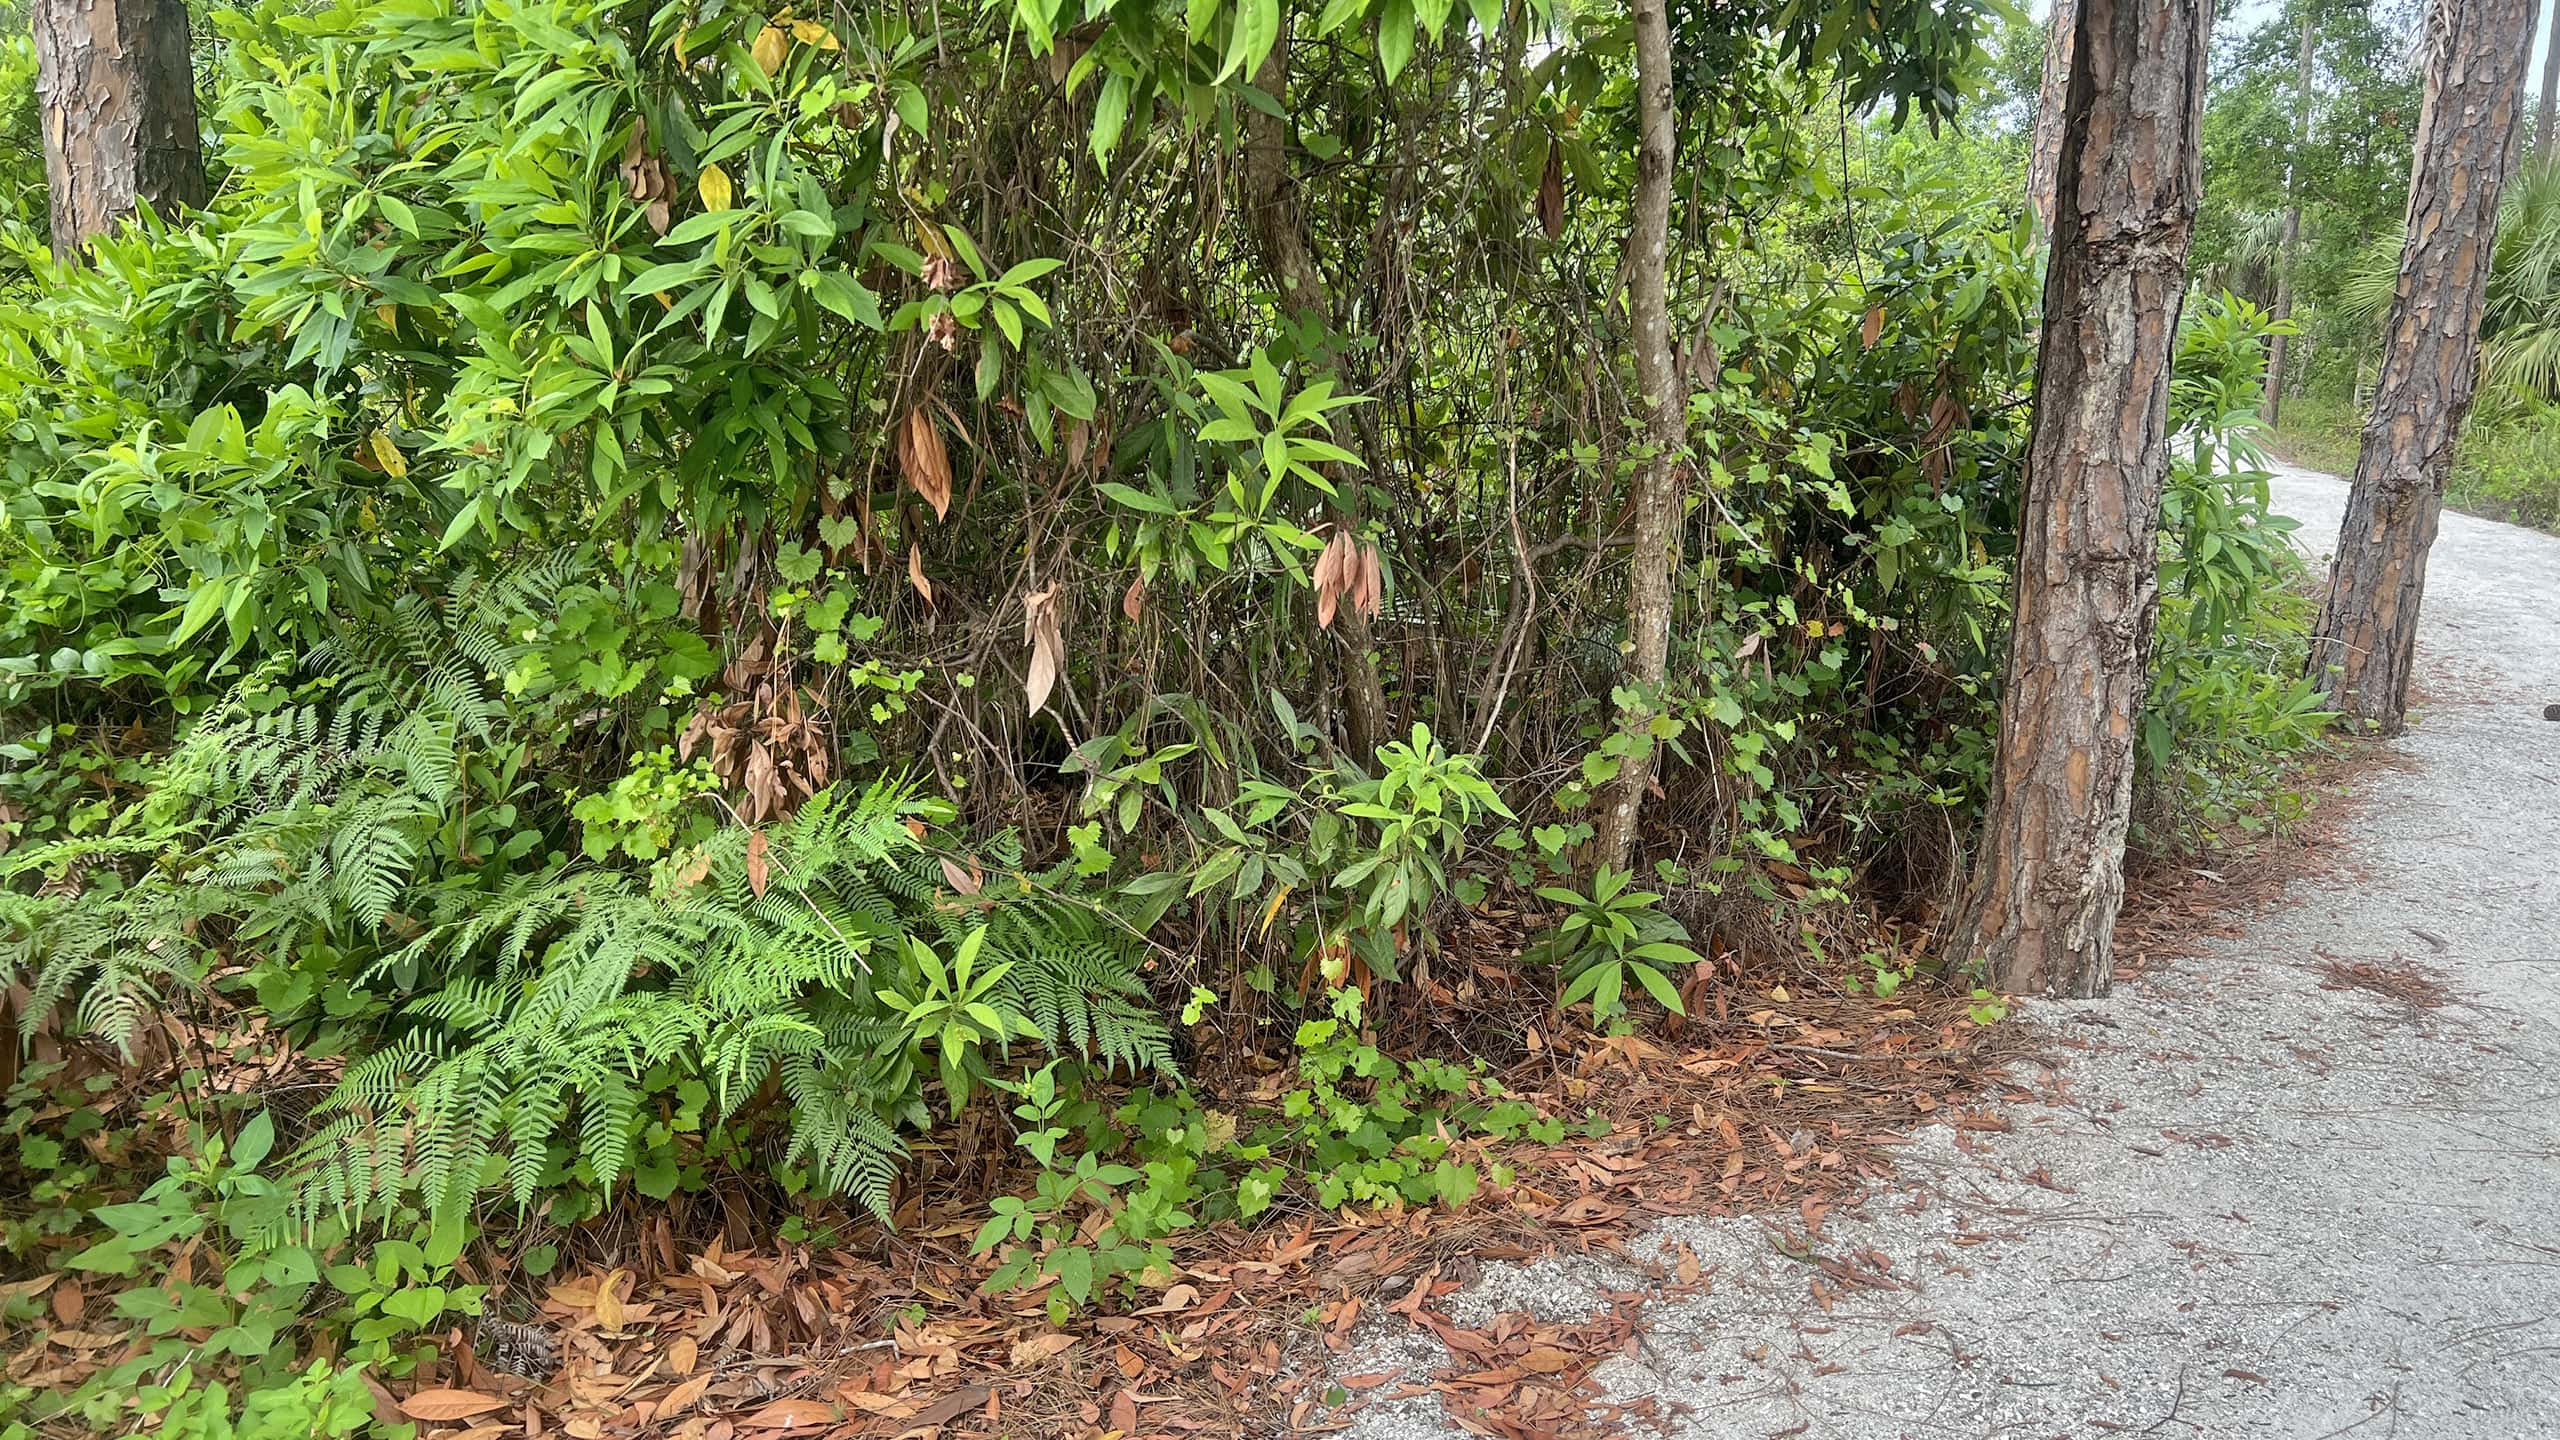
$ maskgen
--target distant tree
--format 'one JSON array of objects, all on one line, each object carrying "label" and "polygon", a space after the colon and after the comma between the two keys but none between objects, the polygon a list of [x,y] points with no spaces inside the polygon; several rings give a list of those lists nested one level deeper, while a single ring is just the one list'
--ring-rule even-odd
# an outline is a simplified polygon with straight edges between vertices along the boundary
[{"label": "distant tree", "polygon": [[2157,535],[2168,453],[2169,370],[2187,281],[2186,261],[2201,185],[2199,150],[2210,17],[2206,0],[2082,0],[2073,42],[2015,578],[2012,630],[1990,801],[1956,954],[1984,956],[2002,989],[2091,995],[2108,987],[2136,760],[2137,721],[2149,689],[2148,650],[2158,602]]},{"label": "distant tree", "polygon": [[2438,0],[2427,31],[2425,96],[2412,164],[2404,241],[2373,406],[2369,414],[2328,591],[2314,633],[2310,673],[2346,718],[2395,734],[2403,725],[2425,569],[2459,435],[2474,395],[2477,359],[2504,185],[2517,155],[2522,80],[2534,16],[2529,0]]},{"label": "distant tree", "polygon": [[2065,102],[2072,59],[2077,8],[2075,0],[2054,0],[2038,98],[2028,172],[2028,202],[2040,234],[2051,234],[2065,118]]},{"label": "distant tree", "polygon": [[53,248],[64,256],[131,213],[141,201],[163,214],[204,204],[206,189],[194,89],[189,18],[184,0],[35,0],[31,14],[39,71],[39,91],[48,170]]},{"label": "distant tree", "polygon": [[[2277,261],[2278,271],[2273,317],[2280,325],[2290,323],[2294,304],[2294,275],[2300,246],[2302,183],[2301,163],[2310,141],[2314,50],[2318,18],[2307,9],[2300,19],[2300,40],[2296,62],[2293,146],[2285,167],[2286,197]],[[2270,338],[2260,416],[2271,426],[2279,419],[2289,336],[2281,330]]]}]

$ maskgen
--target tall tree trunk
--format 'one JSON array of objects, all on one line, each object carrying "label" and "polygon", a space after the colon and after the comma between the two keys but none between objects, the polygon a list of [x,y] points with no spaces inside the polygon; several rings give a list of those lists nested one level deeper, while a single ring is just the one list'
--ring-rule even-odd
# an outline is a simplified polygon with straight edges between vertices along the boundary
[{"label": "tall tree trunk", "polygon": [[2395,735],[2403,726],[2426,564],[2459,434],[2473,398],[2477,352],[2502,187],[2515,162],[2523,74],[2534,15],[2527,0],[2438,0],[2427,29],[2425,91],[2412,166],[2403,249],[2383,346],[2382,367],[2368,417],[2329,586],[2314,633],[2310,674],[2347,719]]},{"label": "tall tree trunk", "polygon": [[2148,689],[2147,654],[2157,603],[2156,536],[2167,460],[2170,370],[2201,177],[2198,145],[2211,10],[2205,0],[2083,0],[2077,19],[2016,566],[2014,612],[1991,798],[1955,955],[1986,957],[1993,982],[2005,990],[2095,995],[2107,988],[2135,761],[2137,719]]},{"label": "tall tree trunk", "polygon": [[[1333,313],[1329,294],[1314,258],[1286,151],[1287,122],[1246,105],[1242,173],[1253,233],[1266,268],[1280,288],[1282,307],[1333,329]],[[1387,731],[1387,713],[1368,618],[1356,605],[1339,608],[1335,622],[1342,639],[1345,734],[1354,759],[1365,767]],[[1280,36],[1254,75],[1254,85],[1285,106],[1291,44],[1285,19]],[[1358,415],[1366,461],[1374,472],[1381,459],[1368,416]]]},{"label": "tall tree trunk", "polygon": [[2064,132],[2064,114],[2075,39],[2077,0],[2053,0],[2028,168],[2028,196],[2039,236],[2052,235],[2057,179]]},{"label": "tall tree trunk", "polygon": [[2555,124],[2560,124],[2560,8],[2555,8],[2552,25],[2545,27],[2545,53],[2541,89],[2533,134],[2534,158],[2537,169],[2547,171],[2560,161],[2560,135],[2554,135]]},{"label": "tall tree trunk", "polygon": [[[2300,196],[2301,166],[2310,141],[2314,49],[2316,41],[2316,19],[2306,3],[2297,60],[2297,88],[2295,98],[2294,150],[2288,161],[2286,175],[2287,199],[2279,245],[2277,285],[2273,317],[2279,324],[2290,320],[2293,311],[2294,275],[2299,246],[2301,214]],[[2289,336],[2281,331],[2270,337],[2261,411],[2263,421],[2272,427],[2279,419]]]},{"label": "tall tree trunk", "polygon": [[140,200],[164,216],[205,203],[206,189],[193,84],[191,38],[185,0],[34,0],[31,17],[39,71],[38,86],[47,161],[53,249],[65,258],[133,212]]},{"label": "tall tree trunk", "polygon": [[1667,294],[1667,258],[1675,141],[1667,0],[1632,0],[1639,126],[1628,255],[1630,330],[1644,422],[1643,453],[1633,481],[1628,637],[1619,730],[1626,743],[1597,827],[1594,861],[1624,869],[1632,867],[1644,800],[1653,783],[1656,745],[1651,726],[1667,676],[1674,579],[1679,560],[1682,508],[1678,477],[1685,441],[1686,397],[1673,358]]}]

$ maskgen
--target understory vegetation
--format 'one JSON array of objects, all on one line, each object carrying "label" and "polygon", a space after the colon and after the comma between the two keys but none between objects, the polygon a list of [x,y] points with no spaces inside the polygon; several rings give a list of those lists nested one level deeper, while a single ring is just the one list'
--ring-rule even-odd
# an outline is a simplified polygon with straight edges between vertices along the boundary
[{"label": "understory vegetation", "polygon": [[[1626,696],[1627,478],[1645,458],[1621,267],[1637,162],[1624,11],[1420,0],[778,10],[720,0],[263,0],[201,12],[210,206],[141,220],[68,263],[49,254],[27,46],[9,50],[0,334],[0,976],[8,986],[0,1152],[0,1432],[334,1437],[402,1426],[389,1395],[521,1319],[500,1293],[630,1248],[641,1215],[823,1247],[912,1225],[926,1189],[969,1196],[986,1291],[1062,1322],[1159,1304],[1187,1235],[1335,1213],[1467,1208],[1517,1182],[1514,1157],[1591,1120],[1505,1080],[1534,1046],[1717,1022],[1725,982],[2006,1010],[1962,956],[1937,953],[1994,748],[2042,266],[2020,189],[2035,32],[1983,5],[1675,8],[1680,151],[1671,294],[1689,434],[1669,682]],[[2270,514],[2256,407],[2273,319],[2237,273],[2198,289],[2179,346],[2151,702],[2142,717],[2135,844],[2158,852],[2232,843],[2298,812],[2289,774],[2329,720],[2300,670],[2309,612],[2287,522]],[[1637,701],[1666,756],[1632,870],[1589,850]],[[2300,324],[2318,376],[2347,375],[2320,310]],[[2520,477],[2552,443],[2520,422],[2511,451]]]}]

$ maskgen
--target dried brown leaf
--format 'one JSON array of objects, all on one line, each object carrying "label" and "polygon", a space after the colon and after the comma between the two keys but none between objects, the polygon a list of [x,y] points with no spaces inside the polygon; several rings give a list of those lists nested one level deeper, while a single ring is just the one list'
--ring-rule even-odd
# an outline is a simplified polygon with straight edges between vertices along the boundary
[{"label": "dried brown leaf", "polygon": [[898,446],[902,475],[933,508],[937,519],[946,519],[952,492],[952,475],[947,451],[935,424],[922,406],[910,407]]},{"label": "dried brown leaf", "polygon": [[907,573],[910,584],[922,597],[929,607],[936,606],[934,586],[924,571],[920,546],[911,544],[908,560]]},{"label": "dried brown leaf", "polygon": [[1880,304],[1869,308],[1865,314],[1861,332],[1863,349],[1873,349],[1881,339],[1885,316],[1885,310]]},{"label": "dried brown leaf", "polygon": [[1074,1347],[1078,1340],[1072,1335],[1052,1332],[1033,1336],[1017,1341],[1012,1345],[1010,1354],[1011,1362],[1015,1367],[1026,1367],[1063,1353]]},{"label": "dried brown leaf", "polygon": [[1059,608],[1059,587],[1054,584],[1040,591],[1026,593],[1024,641],[1031,649],[1025,684],[1030,712],[1036,713],[1046,706],[1063,666],[1063,639]]},{"label": "dried brown leaf", "polygon": [[964,896],[976,896],[983,888],[983,880],[947,856],[939,857],[940,867],[945,879],[956,892]]},{"label": "dried brown leaf", "polygon": [[775,1401],[736,1423],[740,1429],[785,1431],[831,1427],[843,1417],[834,1405],[810,1399],[795,1398]]},{"label": "dried brown leaf", "polygon": [[[764,830],[758,829],[751,833],[746,852],[746,870],[750,889],[757,898],[762,898],[767,891],[770,877],[769,842]],[[602,1295],[600,1291],[598,1308],[601,1312]]]},{"label": "dried brown leaf", "polygon": [[1122,599],[1121,608],[1125,618],[1133,623],[1140,618],[1146,597],[1146,584],[1143,574],[1133,578]]},{"label": "dried brown leaf", "polygon": [[400,1411],[412,1419],[430,1422],[444,1422],[468,1419],[504,1408],[507,1403],[503,1398],[482,1392],[449,1388],[433,1388],[419,1391],[398,1402]]}]

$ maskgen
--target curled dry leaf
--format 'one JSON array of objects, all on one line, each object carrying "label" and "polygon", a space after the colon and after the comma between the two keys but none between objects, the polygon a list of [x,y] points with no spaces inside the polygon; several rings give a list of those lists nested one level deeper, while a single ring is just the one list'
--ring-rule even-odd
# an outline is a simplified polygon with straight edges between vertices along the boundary
[{"label": "curled dry leaf", "polygon": [[933,507],[937,520],[946,518],[952,491],[952,478],[948,454],[936,426],[921,405],[909,410],[898,438],[898,456],[903,477]]},{"label": "curled dry leaf", "polygon": [[1030,711],[1036,713],[1045,707],[1063,666],[1063,638],[1059,607],[1059,587],[1054,584],[1042,590],[1025,594],[1024,641],[1032,650],[1024,683]]},{"label": "curled dry leaf", "polygon": [[429,1422],[442,1422],[464,1420],[505,1408],[507,1402],[500,1397],[476,1391],[448,1388],[433,1388],[419,1391],[398,1402],[400,1411],[412,1419]]},{"label": "curled dry leaf", "polygon": [[746,852],[746,867],[748,883],[755,896],[762,899],[769,885],[770,871],[769,842],[765,831],[758,829],[751,833]]},{"label": "curled dry leaf", "polygon": [[1551,137],[1536,200],[1539,221],[1546,238],[1553,240],[1560,236],[1565,220],[1565,201],[1561,145]]},{"label": "curled dry leaf", "polygon": [[1120,607],[1125,618],[1133,622],[1140,618],[1146,598],[1146,584],[1143,574],[1133,578],[1123,597]]},{"label": "curled dry leaf", "polygon": [[1869,307],[1865,314],[1862,329],[1862,348],[1872,349],[1880,342],[1886,313],[1881,305]]}]

